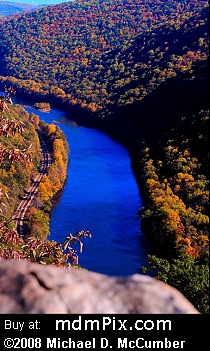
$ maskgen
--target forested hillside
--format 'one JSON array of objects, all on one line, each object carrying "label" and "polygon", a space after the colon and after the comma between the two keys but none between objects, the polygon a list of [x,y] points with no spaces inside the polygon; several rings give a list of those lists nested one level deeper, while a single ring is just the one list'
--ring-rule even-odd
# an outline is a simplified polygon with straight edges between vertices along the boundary
[{"label": "forested hillside", "polygon": [[[21,105],[9,105],[2,109],[1,103],[0,130],[0,259],[25,259],[44,264],[64,265],[68,267],[71,260],[75,261],[75,254],[71,252],[64,253],[64,247],[59,243],[51,242],[46,239],[49,234],[49,217],[54,198],[62,188],[66,179],[67,171],[69,149],[65,136],[58,126],[40,121],[38,116],[34,114],[28,114]],[[44,174],[39,184],[37,194],[31,203],[29,209],[24,217],[24,224],[21,236],[17,231],[14,215],[21,199],[28,202],[24,197],[32,183],[34,183],[41,166],[42,160],[38,131],[46,142],[51,154],[51,163],[46,174]],[[81,235],[90,235],[82,232]]]},{"label": "forested hillside", "polygon": [[177,287],[202,312],[208,312],[208,280],[209,168],[209,152],[207,147],[209,138],[209,72],[208,68],[209,52],[209,2],[192,0],[172,1],[156,0],[80,1],[43,8],[37,11],[15,16],[0,25],[0,81],[2,86],[12,84],[20,95],[39,101],[46,101],[60,106],[74,113],[75,118],[88,125],[102,128],[129,147],[133,166],[138,184],[144,199],[144,207],[140,210],[142,230],[155,244],[155,255],[151,256],[150,265],[161,279]]},{"label": "forested hillside", "polygon": [[76,105],[94,112],[116,104],[120,106],[141,99],[149,92],[165,80],[174,76],[180,71],[189,70],[194,62],[205,58],[207,48],[206,36],[208,31],[206,21],[208,14],[206,1],[121,1],[114,2],[115,1],[91,1],[87,2],[79,1],[44,8],[38,11],[26,13],[1,25],[0,44],[1,61],[0,76],[9,75],[25,81],[20,85],[27,85],[27,89],[37,92],[48,93],[61,97],[69,104]]},{"label": "forested hillside", "polygon": [[41,162],[41,156],[40,143],[37,130],[41,133],[47,144],[52,154],[52,163],[49,167],[48,174],[44,176],[39,186],[38,192],[38,196],[36,200],[37,205],[35,207],[43,209],[49,213],[52,206],[51,202],[54,196],[61,190],[66,178],[67,170],[69,148],[64,135],[58,127],[54,125],[49,125],[39,120],[38,116],[33,114],[29,114],[19,105],[12,106],[7,103],[7,109],[2,114],[0,118],[0,188],[4,198],[5,211],[1,212],[6,219],[11,218],[15,211],[18,203],[31,183],[40,168]]},{"label": "forested hillside", "polygon": [[[29,187],[31,179],[38,168],[41,161],[41,156],[39,140],[34,126],[29,117],[28,113],[19,105],[7,107],[9,108],[1,114],[0,147],[0,186],[3,193],[8,195],[4,198],[5,210],[1,213],[8,219],[13,215],[20,197],[24,195],[24,191]],[[4,131],[4,127],[5,123],[10,127],[6,135]],[[19,162],[14,162],[18,160],[18,156],[22,150],[22,157],[19,157]],[[22,163],[20,159],[28,161]],[[16,155],[17,159],[14,159]]]}]

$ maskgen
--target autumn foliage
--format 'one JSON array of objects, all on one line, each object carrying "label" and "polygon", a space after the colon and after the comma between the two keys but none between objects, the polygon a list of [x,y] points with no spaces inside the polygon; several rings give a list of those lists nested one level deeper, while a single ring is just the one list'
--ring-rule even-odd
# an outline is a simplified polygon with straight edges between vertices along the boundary
[{"label": "autumn foliage", "polygon": [[49,6],[36,11],[15,16],[0,25],[0,47],[2,58],[0,69],[1,80],[10,79],[12,83],[22,95],[25,91],[33,97],[48,100],[84,110],[89,113],[100,113],[106,118],[106,112],[139,101],[170,79],[193,70],[196,63],[206,60],[208,53],[208,1],[186,0],[182,1],[148,0],[110,1],[81,1],[67,2],[53,7]]},{"label": "autumn foliage", "polygon": [[[17,91],[17,96],[26,97],[38,103],[46,102],[72,112],[76,119],[88,125],[102,128],[130,148],[138,184],[144,199],[144,206],[140,211],[142,229],[154,245],[154,255],[150,255],[150,268],[156,277],[176,287],[203,313],[208,311],[209,199],[209,153],[208,149],[209,115],[208,72],[209,61],[209,2],[200,0],[167,1],[163,0],[119,0],[85,1],[80,0],[53,6],[48,6],[36,11],[15,16],[0,23],[0,82],[2,86],[12,84]],[[56,126],[42,124],[42,130],[48,139],[53,161],[39,186],[38,195],[28,215],[33,226],[28,228],[28,239],[32,230],[36,239],[30,239],[28,245],[34,245],[33,240],[43,240],[54,196],[60,190],[65,179],[67,157],[65,140]],[[18,163],[5,162],[0,172],[0,180],[2,184],[2,202],[8,205],[7,193],[10,198],[10,213],[15,209],[16,201],[30,181],[30,176],[38,166],[41,154],[32,152],[32,162],[25,175]],[[5,114],[3,124],[10,123],[1,135],[7,142],[1,148],[2,158],[14,157],[13,147],[23,151],[29,148],[30,133],[26,141],[21,137],[5,138],[10,128],[21,128],[13,118]],[[32,128],[26,123],[26,131],[40,127],[36,115],[31,115]],[[38,148],[38,138],[30,151]],[[71,234],[66,242],[74,241]]]},{"label": "autumn foliage", "polygon": [[[69,244],[63,243],[57,243],[46,239],[49,234],[49,216],[52,205],[53,198],[62,188],[66,178],[67,173],[68,157],[69,148],[64,135],[57,126],[47,124],[39,120],[38,116],[33,114],[29,115],[21,106],[15,105],[8,108],[0,118],[0,163],[1,167],[0,172],[0,259],[12,259],[16,260],[25,259],[42,264],[47,264],[68,267],[78,265],[78,258],[76,249],[70,246],[71,242],[71,237],[67,238]],[[52,158],[48,173],[42,176],[42,180],[39,185],[38,194],[35,198],[24,219],[25,223],[21,237],[18,232],[13,217],[21,196],[27,188],[40,167],[41,157],[39,139],[37,133],[38,131],[45,138],[51,153]],[[73,244],[79,241],[81,251],[82,243],[81,239],[91,235],[89,232],[82,230],[72,236]]]},{"label": "autumn foliage", "polygon": [[[191,302],[195,304],[200,311],[208,313],[209,273],[209,158],[208,154],[209,132],[209,111],[201,111],[197,115],[184,118],[176,128],[164,136],[164,140],[154,150],[154,144],[150,148],[145,146],[142,148],[140,157],[139,180],[143,190],[145,205],[140,211],[141,215],[141,227],[144,233],[150,237],[156,248],[156,254],[149,257],[149,267],[156,272],[158,278],[178,288],[183,292]],[[185,287],[189,284],[190,288]]]}]

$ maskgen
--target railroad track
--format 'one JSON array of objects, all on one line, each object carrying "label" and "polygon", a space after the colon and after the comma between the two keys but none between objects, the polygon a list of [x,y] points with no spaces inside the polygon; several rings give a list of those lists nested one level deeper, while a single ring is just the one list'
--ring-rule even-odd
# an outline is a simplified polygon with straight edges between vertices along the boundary
[{"label": "railroad track", "polygon": [[16,224],[17,231],[20,236],[23,237],[23,227],[25,216],[29,207],[30,207],[35,196],[37,195],[38,189],[39,184],[44,174],[46,174],[49,166],[51,163],[51,156],[49,152],[45,142],[40,134],[38,133],[39,138],[40,142],[42,157],[41,166],[39,172],[33,180],[33,182],[29,189],[26,191],[24,196],[20,202],[15,213],[12,217]]}]

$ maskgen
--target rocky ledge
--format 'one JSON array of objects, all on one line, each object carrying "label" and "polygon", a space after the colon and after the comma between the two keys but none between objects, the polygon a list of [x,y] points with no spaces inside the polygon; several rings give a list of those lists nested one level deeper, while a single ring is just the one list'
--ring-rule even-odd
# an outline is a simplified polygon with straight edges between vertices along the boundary
[{"label": "rocky ledge", "polygon": [[200,314],[193,306],[180,292],[164,283],[145,275],[135,274],[128,277],[111,277],[89,271],[47,266],[27,261],[0,260],[0,314],[51,314],[55,313],[60,314],[80,314],[84,313],[95,314],[158,314]]}]

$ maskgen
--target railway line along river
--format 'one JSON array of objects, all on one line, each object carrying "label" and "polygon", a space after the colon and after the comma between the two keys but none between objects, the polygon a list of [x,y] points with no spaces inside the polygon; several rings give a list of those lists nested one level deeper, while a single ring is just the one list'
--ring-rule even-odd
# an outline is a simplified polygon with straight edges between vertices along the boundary
[{"label": "railway line along river", "polygon": [[75,246],[79,257],[79,264],[86,269],[112,276],[125,276],[137,273],[141,273],[139,269],[147,264],[148,242],[139,228],[140,222],[137,212],[141,205],[141,199],[130,163],[129,153],[125,147],[114,141],[108,136],[97,130],[79,126],[61,110],[52,109],[48,112],[41,112],[28,103],[17,99],[13,102],[20,104],[30,113],[35,113],[47,123],[55,123],[65,133],[70,149],[67,181],[60,198],[51,214],[49,239],[59,242],[63,242],[67,236],[83,229],[88,230],[93,234],[92,238],[83,239],[83,252],[79,254],[79,247]]}]

